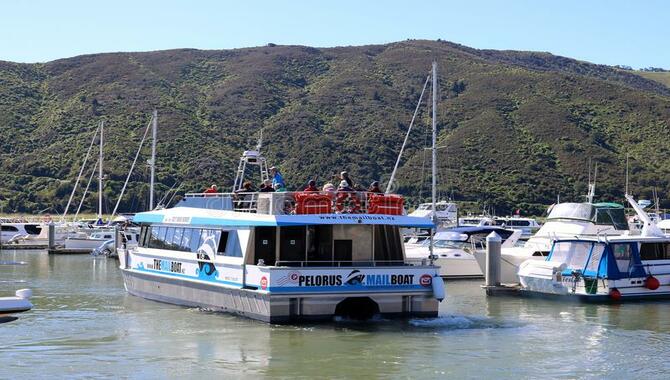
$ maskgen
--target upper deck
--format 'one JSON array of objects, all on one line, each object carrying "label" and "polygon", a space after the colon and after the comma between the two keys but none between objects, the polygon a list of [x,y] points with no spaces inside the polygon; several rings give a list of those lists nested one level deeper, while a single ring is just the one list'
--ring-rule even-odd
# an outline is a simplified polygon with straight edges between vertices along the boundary
[{"label": "upper deck", "polygon": [[135,216],[134,221],[138,223],[161,224],[180,224],[222,226],[287,226],[336,224],[381,225],[390,225],[403,227],[434,228],[431,218],[404,215],[402,196],[362,192],[270,192],[266,193],[252,192],[247,193],[190,193],[178,204],[174,208],[140,213]]}]

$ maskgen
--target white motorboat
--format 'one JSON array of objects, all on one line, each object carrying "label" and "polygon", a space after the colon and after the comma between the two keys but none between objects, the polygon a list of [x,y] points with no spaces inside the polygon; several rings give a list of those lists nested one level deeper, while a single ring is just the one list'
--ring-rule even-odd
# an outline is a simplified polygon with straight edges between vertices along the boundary
[{"label": "white motorboat", "polygon": [[[435,203],[435,216],[439,224],[445,226],[451,226],[456,224],[458,212],[456,203],[444,201],[439,201]],[[424,217],[431,217],[433,213],[433,207],[432,203],[421,203],[414,211],[408,214],[409,216]]]},{"label": "white motorboat", "polygon": [[596,301],[617,302],[626,300],[670,298],[670,237],[665,235],[657,227],[655,223],[629,195],[625,196],[636,211],[643,225],[641,235],[635,236],[626,235],[618,236],[584,237],[568,239],[559,239],[554,242],[549,256],[543,261],[528,260],[520,265],[519,276],[522,292],[535,295],[549,295],[587,301]]},{"label": "white motorboat", "polygon": [[101,229],[86,236],[87,235],[72,237],[65,239],[63,248],[68,251],[80,251],[83,253],[89,253],[107,241],[115,239],[115,231],[112,229]]},{"label": "white motorboat", "polygon": [[[503,246],[513,246],[520,236],[520,232],[496,227],[476,227],[464,226],[438,232],[434,235],[434,250],[435,262],[440,268],[439,274],[443,279],[483,278],[483,273],[472,254],[477,251],[486,251],[486,237],[493,232],[497,233],[503,239]],[[428,260],[430,255],[430,240],[426,239],[420,244],[405,244],[407,259]]]},{"label": "white motorboat", "polygon": [[0,243],[5,244],[12,243],[30,237],[38,237],[44,228],[45,224],[41,223],[12,222],[3,221],[0,225]]},{"label": "white motorboat", "polygon": [[[623,206],[616,203],[586,203],[561,203],[554,205],[550,208],[548,217],[543,225],[536,234],[519,247],[502,248],[501,257],[501,283],[518,283],[518,271],[520,264],[529,259],[543,261],[548,255],[554,241],[558,239],[575,238],[584,238],[606,236],[615,236],[629,233],[629,228],[626,219]],[[485,270],[486,261],[484,252],[475,252],[474,254],[481,270]]]}]

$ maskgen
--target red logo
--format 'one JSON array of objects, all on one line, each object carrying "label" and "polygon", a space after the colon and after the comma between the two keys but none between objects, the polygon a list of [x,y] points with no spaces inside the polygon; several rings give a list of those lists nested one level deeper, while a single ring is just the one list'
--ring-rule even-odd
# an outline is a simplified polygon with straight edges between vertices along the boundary
[{"label": "red logo", "polygon": [[432,282],[432,276],[427,274],[425,274],[420,277],[420,284],[425,287],[431,286]]},{"label": "red logo", "polygon": [[260,281],[261,288],[264,290],[267,289],[268,283],[268,279],[264,276],[263,276]]},{"label": "red logo", "polygon": [[299,276],[300,276],[300,272],[296,271],[291,271],[293,272],[289,272],[288,276],[287,276],[290,282],[298,282]]}]

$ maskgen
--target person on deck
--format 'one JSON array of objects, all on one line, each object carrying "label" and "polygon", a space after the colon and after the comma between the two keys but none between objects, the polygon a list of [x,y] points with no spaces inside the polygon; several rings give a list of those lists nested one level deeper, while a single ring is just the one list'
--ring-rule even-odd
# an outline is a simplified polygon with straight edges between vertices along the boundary
[{"label": "person on deck", "polygon": [[274,166],[270,168],[270,172],[272,180],[272,186],[275,190],[276,192],[277,188],[277,185],[280,185],[280,188],[285,188],[285,183],[279,169]]},{"label": "person on deck", "polygon": [[335,186],[331,183],[327,183],[323,186],[322,191],[327,192],[335,192],[336,190]]},{"label": "person on deck", "polygon": [[304,188],[303,191],[308,192],[315,192],[319,191],[317,187],[316,186],[316,181],[314,180],[310,180],[308,183],[307,187]]},{"label": "person on deck", "polygon": [[218,192],[217,187],[215,184],[212,184],[209,188],[205,189],[206,190],[202,193],[209,194],[213,194]]},{"label": "person on deck", "polygon": [[353,189],[355,186],[354,182],[350,177],[347,171],[341,171],[339,179],[342,181],[346,181],[349,187]]},{"label": "person on deck", "polygon": [[263,182],[260,189],[260,192],[273,192],[275,191],[273,187],[272,186],[272,181],[268,179]]},{"label": "person on deck", "polygon": [[379,186],[379,182],[377,181],[373,181],[367,191],[371,193],[383,193]]},{"label": "person on deck", "polygon": [[348,183],[346,180],[342,180],[337,190],[339,192],[351,192],[355,191]]}]

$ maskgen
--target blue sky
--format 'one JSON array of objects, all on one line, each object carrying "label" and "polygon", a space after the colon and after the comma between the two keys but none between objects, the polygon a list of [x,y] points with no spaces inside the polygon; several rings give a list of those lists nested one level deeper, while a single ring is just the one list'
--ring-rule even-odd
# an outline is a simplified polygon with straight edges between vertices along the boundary
[{"label": "blue sky", "polygon": [[385,43],[408,39],[443,39],[478,48],[544,51],[596,63],[629,65],[636,68],[652,66],[670,69],[670,51],[667,39],[670,35],[670,1],[652,0],[630,1],[611,0],[501,1],[468,0],[456,1],[364,1],[335,0],[331,1],[178,1],[174,0],[152,1],[135,0],[87,1],[4,0],[0,7],[0,59],[21,62],[39,62],[91,53],[122,51],[142,51],[178,48],[223,49],[264,45],[268,43],[309,45],[321,47]]}]

